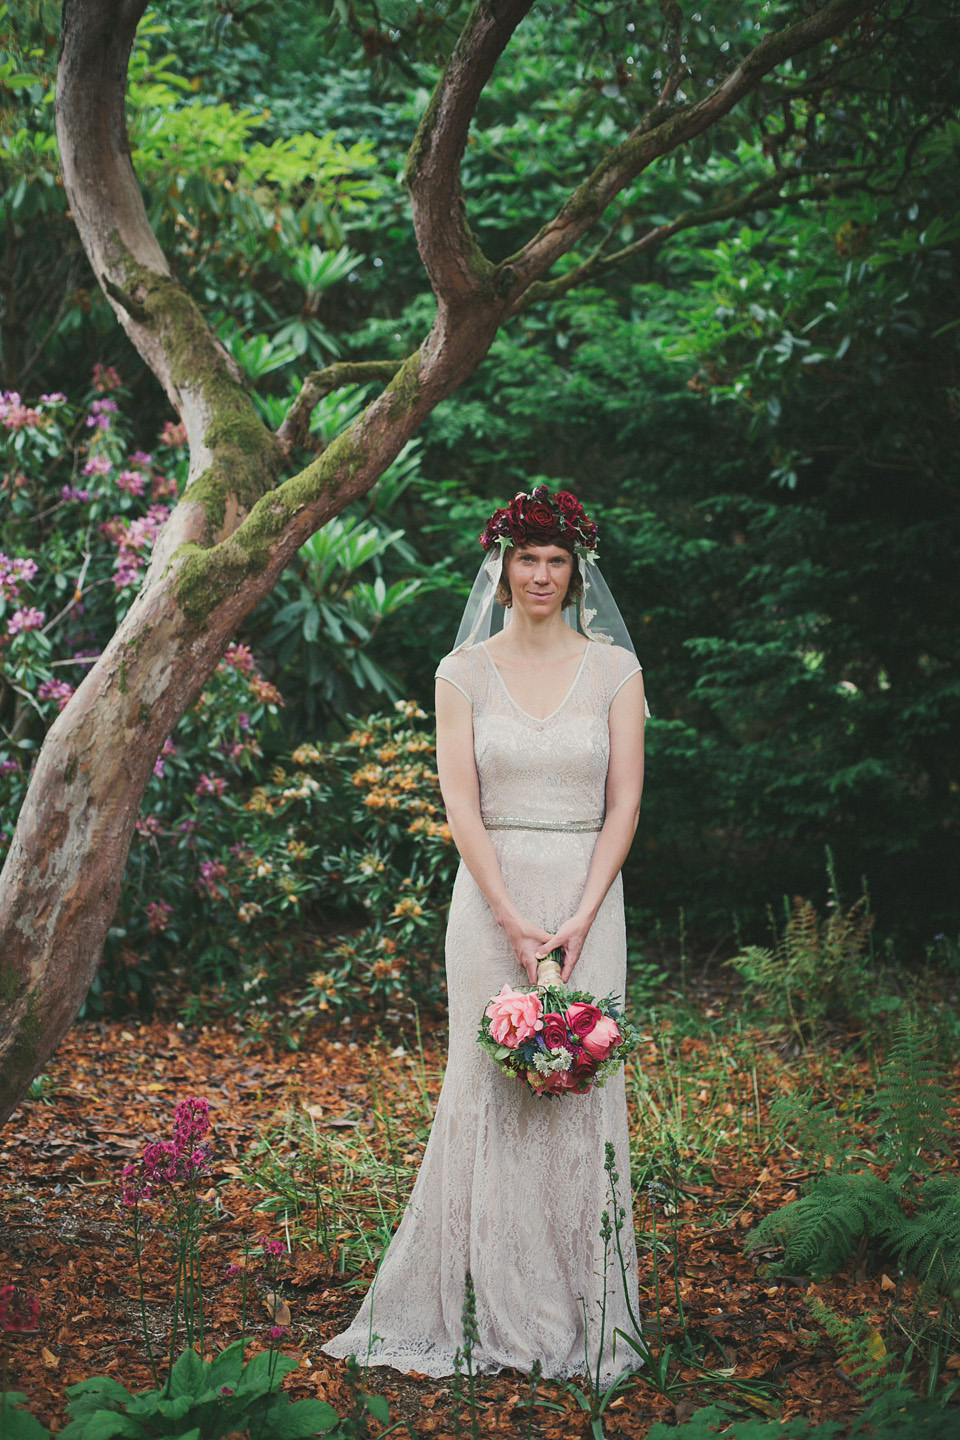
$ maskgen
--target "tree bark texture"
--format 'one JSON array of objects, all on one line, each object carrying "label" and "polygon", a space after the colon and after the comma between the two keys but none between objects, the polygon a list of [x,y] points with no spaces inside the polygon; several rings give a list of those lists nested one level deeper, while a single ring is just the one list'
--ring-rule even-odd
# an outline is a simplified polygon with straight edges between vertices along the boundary
[{"label": "tree bark texture", "polygon": [[190,447],[189,483],[159,538],[139,596],[110,643],[51,728],[40,754],[0,881],[0,1124],[8,1115],[78,1013],[95,972],[115,908],[140,801],[161,745],[208,679],[232,635],[312,533],[373,485],[435,405],[453,391],[484,358],[499,326],[533,284],[596,222],[606,205],[647,165],[719,119],[783,59],[836,32],[867,6],[864,0],[831,0],[796,25],[767,38],[704,100],[636,132],[611,152],[550,222],[512,259],[497,267],[481,253],[468,225],[460,183],[460,164],[477,100],[531,0],[479,0],[470,14],[420,126],[406,165],[419,248],[438,302],[437,319],[420,348],[398,368],[377,362],[370,374],[389,382],[353,425],[301,472],[281,482],[281,469],[320,394],[337,381],[326,373],[312,377],[277,437],[262,424],[240,372],[170,269],[148,222],[129,154],[124,115],[127,63],[146,0],[65,0],[57,102],[61,162],[71,210],[96,275],[127,334],[157,376],[185,424]]}]

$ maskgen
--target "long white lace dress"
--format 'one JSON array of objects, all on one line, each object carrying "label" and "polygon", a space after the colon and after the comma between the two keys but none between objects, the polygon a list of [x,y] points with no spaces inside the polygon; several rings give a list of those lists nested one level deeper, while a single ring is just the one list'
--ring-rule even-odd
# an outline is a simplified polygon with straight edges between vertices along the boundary
[{"label": "long white lace dress", "polygon": [[[435,1376],[452,1374],[455,1352],[461,1344],[465,1272],[470,1269],[476,1292],[479,1345],[473,1349],[476,1369],[490,1372],[509,1366],[527,1372],[539,1358],[544,1375],[560,1378],[595,1370],[605,1283],[608,1295],[601,1371],[606,1382],[636,1361],[631,1348],[611,1343],[615,1328],[630,1330],[620,1267],[612,1247],[605,1278],[600,1216],[612,1206],[604,1165],[606,1141],[615,1144],[619,1199],[627,1210],[621,1240],[634,1315],[636,1307],[636,1256],[631,1212],[627,1117],[623,1072],[586,1096],[536,1097],[522,1082],[503,1073],[475,1042],[482,1011],[504,983],[526,983],[510,945],[470,873],[461,863],[453,891],[446,941],[450,1028],[448,1064],[429,1141],[406,1211],[361,1308],[351,1326],[323,1347],[328,1354]],[[508,893],[524,916],[552,933],[577,907],[604,812],[610,705],[621,685],[640,668],[633,654],[617,647],[588,642],[578,673],[560,707],[544,720],[533,718],[517,706],[483,644],[446,656],[436,672],[471,701],[482,816],[492,838]],[[618,875],[593,922],[571,984],[594,994],[625,993],[626,947],[621,879]]]}]

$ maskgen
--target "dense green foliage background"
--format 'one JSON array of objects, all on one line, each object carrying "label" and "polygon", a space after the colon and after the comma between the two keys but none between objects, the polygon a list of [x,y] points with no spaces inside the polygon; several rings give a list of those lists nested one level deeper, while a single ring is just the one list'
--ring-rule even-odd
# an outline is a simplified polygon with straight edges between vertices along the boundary
[{"label": "dense green foliage background", "polygon": [[[601,523],[602,559],[646,670],[651,709],[648,794],[628,879],[638,934],[685,925],[712,938],[765,931],[765,907],[785,892],[825,898],[824,847],[831,847],[846,900],[867,882],[882,933],[916,950],[960,929],[960,690],[957,582],[960,395],[957,65],[953,6],[901,3],[877,14],[851,39],[846,87],[823,100],[795,69],[795,96],[786,109],[758,102],[645,176],[606,221],[613,249],[686,212],[691,225],[587,286],[538,300],[508,325],[477,374],[435,412],[399,468],[347,522],[373,538],[342,560],[318,539],[241,636],[288,703],[264,743],[268,761],[402,695],[429,707],[434,663],[451,644],[463,595],[480,557],[474,538],[488,509],[539,478],[574,489]],[[443,9],[352,10],[352,30],[334,4],[251,5],[244,14],[188,0],[152,6],[134,59],[130,117],[134,154],[161,242],[250,374],[265,413],[278,421],[304,373],[333,358],[398,358],[419,342],[432,311],[399,171],[452,28]],[[662,36],[622,8],[540,5],[530,14],[482,101],[465,160],[465,191],[478,240],[498,259],[531,234],[654,90]],[[3,386],[25,394],[82,388],[94,361],[116,365],[130,390],[126,411],[147,448],[169,411],[101,299],[66,215],[51,124],[56,7],[17,5],[5,12],[11,47],[0,81],[4,245]],[[736,218],[692,223],[761,182],[772,146],[798,162],[821,152],[836,178],[813,192],[799,181],[783,206],[764,198]],[[726,65],[752,34],[736,5],[715,4],[688,20],[692,67]],[[315,444],[335,433],[363,396],[346,391],[317,414]],[[870,57],[857,59],[873,25],[891,32]]]}]

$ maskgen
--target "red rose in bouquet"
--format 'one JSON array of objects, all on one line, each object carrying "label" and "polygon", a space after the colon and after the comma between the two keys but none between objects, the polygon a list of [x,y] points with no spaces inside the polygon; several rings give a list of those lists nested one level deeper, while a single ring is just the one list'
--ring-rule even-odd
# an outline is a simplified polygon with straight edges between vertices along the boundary
[{"label": "red rose in bouquet", "polygon": [[563,1016],[555,1012],[543,1015],[543,1022],[542,1037],[548,1048],[553,1049],[561,1047],[570,1049],[567,1025]]}]

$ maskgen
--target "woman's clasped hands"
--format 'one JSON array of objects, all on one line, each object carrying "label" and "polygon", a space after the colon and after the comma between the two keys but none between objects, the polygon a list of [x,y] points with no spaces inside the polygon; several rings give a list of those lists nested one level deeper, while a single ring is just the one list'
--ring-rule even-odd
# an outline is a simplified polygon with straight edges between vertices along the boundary
[{"label": "woman's clasped hands", "polygon": [[563,953],[561,974],[563,983],[568,982],[578,960],[591,923],[576,915],[568,918],[553,935],[536,924],[527,921],[518,914],[502,925],[513,947],[518,963],[525,973],[530,984],[537,985],[537,963],[557,949]]}]

